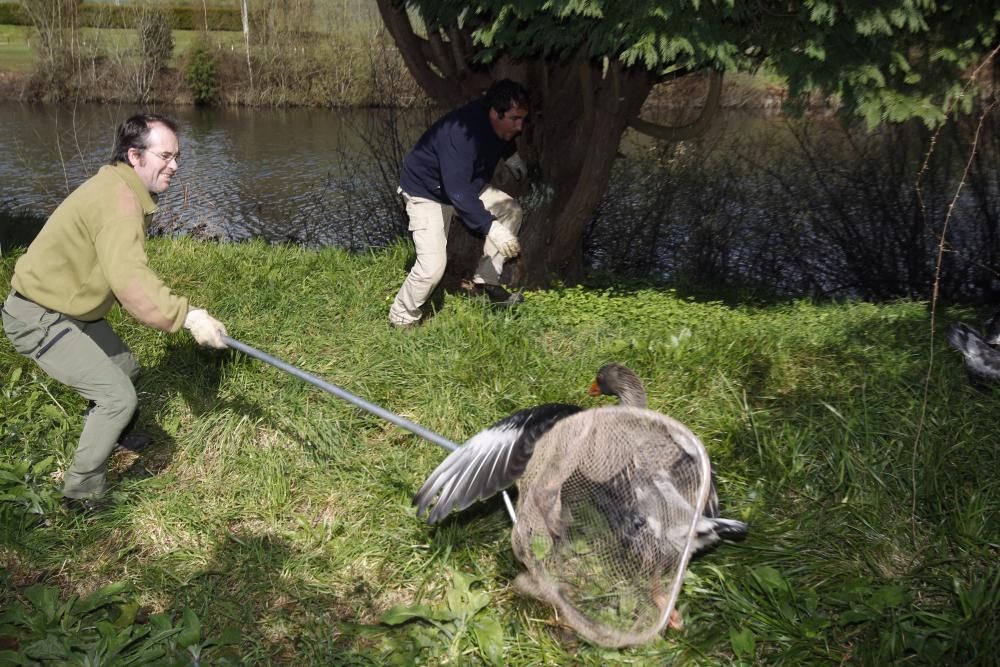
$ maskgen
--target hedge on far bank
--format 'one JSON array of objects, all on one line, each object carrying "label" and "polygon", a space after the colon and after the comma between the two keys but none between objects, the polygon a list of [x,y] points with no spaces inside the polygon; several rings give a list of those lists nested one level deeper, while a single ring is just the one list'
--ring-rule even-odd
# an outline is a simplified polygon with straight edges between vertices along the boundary
[{"label": "hedge on far bank", "polygon": [[[241,11],[236,7],[218,7],[196,8],[191,5],[182,5],[166,6],[154,8],[167,14],[172,30],[200,30],[207,26],[209,31],[242,31]],[[106,28],[133,28],[140,12],[150,9],[133,5],[121,5],[98,3],[89,3],[77,6],[77,25],[81,27]],[[0,2],[0,24],[21,25],[33,25],[31,19],[19,2]]]}]

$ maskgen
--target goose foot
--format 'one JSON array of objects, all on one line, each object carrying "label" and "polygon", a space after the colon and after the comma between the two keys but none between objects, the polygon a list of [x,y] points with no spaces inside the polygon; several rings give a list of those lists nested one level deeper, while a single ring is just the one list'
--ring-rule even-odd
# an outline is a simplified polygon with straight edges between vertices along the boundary
[{"label": "goose foot", "polygon": [[[654,579],[653,588],[653,601],[661,613],[666,609],[669,601],[667,594],[663,591],[658,577]],[[671,610],[668,621],[667,627],[674,630],[682,630],[684,627],[683,620],[680,614],[676,607]]]}]

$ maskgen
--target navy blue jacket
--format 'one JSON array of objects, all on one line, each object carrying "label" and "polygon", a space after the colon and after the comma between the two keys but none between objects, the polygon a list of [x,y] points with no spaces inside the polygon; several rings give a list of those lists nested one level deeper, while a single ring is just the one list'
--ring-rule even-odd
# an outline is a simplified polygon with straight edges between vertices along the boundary
[{"label": "navy blue jacket", "polygon": [[478,195],[489,182],[500,159],[511,156],[517,149],[514,141],[507,142],[498,137],[490,124],[488,107],[484,100],[478,99],[447,114],[434,123],[422,136],[404,159],[400,177],[400,188],[410,196],[422,197],[453,206],[468,229],[486,235],[495,217],[486,210]]}]

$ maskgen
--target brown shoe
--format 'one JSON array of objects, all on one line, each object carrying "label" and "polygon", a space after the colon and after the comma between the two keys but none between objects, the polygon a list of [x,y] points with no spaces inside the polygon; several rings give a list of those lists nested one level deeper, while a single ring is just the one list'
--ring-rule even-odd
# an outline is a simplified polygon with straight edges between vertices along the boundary
[{"label": "brown shoe", "polygon": [[468,297],[473,298],[486,295],[484,289],[485,285],[482,283],[477,283],[467,279],[462,279],[460,286],[461,293]]}]

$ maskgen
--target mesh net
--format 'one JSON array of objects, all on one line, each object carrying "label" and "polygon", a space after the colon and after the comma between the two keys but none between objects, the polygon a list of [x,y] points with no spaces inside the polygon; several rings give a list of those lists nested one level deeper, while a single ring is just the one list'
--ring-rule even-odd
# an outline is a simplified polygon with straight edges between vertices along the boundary
[{"label": "mesh net", "polygon": [[512,534],[513,551],[527,569],[514,580],[518,591],[554,605],[561,620],[589,641],[612,648],[646,643],[664,630],[675,604],[694,539],[696,525],[710,491],[710,466],[703,445],[683,424],[652,410],[618,406],[587,410],[560,421],[536,443],[535,451],[519,483],[517,518]]}]

